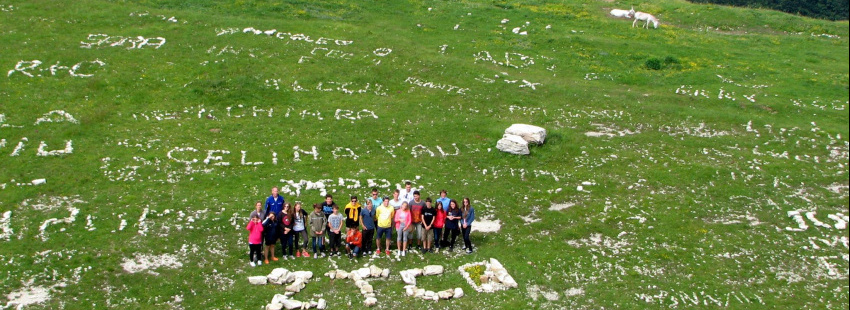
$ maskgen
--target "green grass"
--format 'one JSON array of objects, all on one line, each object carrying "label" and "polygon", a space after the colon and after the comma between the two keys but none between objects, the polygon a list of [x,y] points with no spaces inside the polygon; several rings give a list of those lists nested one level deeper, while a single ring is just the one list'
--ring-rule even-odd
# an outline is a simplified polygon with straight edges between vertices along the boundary
[{"label": "green grass", "polygon": [[[256,268],[248,267],[245,225],[253,204],[286,180],[324,181],[338,202],[353,194],[365,197],[374,179],[384,195],[408,179],[432,198],[446,188],[452,198],[470,197],[480,218],[501,221],[499,233],[472,233],[475,255],[411,255],[398,262],[380,258],[372,263],[393,270],[393,278],[373,281],[380,309],[448,308],[553,309],[621,308],[843,309],[848,302],[847,230],[814,226],[798,233],[785,228],[798,226],[787,211],[816,211],[820,222],[835,224],[827,215],[848,211],[848,23],[809,19],[773,11],[694,4],[671,0],[641,3],[593,1],[171,1],[4,1],[0,7],[0,95],[0,215],[11,210],[9,239],[0,239],[0,305],[25,288],[49,287],[50,299],[28,308],[256,309],[267,304],[282,287],[250,285],[245,277],[266,274],[274,267],[314,271],[314,279],[295,299],[326,298],[330,308],[360,308],[363,299],[350,281],[333,281],[321,275],[334,268],[353,270],[367,263],[337,259],[285,261]],[[519,288],[490,294],[474,292],[457,271],[458,265],[498,258],[519,283]],[[466,298],[435,303],[406,297],[398,270],[443,264],[444,276],[419,278],[428,289],[464,288]],[[497,151],[494,144],[512,123],[536,124],[548,130],[547,142],[522,158]],[[127,49],[132,45],[80,47],[90,34],[167,39],[161,48]],[[120,265],[141,255],[176,255],[183,266],[129,274]],[[607,17],[609,9],[630,7],[656,15],[662,23],[658,29],[631,28],[630,21]],[[246,27],[324,38],[326,44],[242,32]],[[67,111],[79,122],[36,123],[37,119],[54,110]],[[285,193],[286,201],[321,202],[319,190],[301,190],[300,195]],[[41,236],[38,228],[50,218],[68,218],[71,208],[80,210],[73,222],[51,224]],[[63,149],[69,139],[74,152],[59,156],[36,156],[41,142],[47,151]],[[19,61],[42,61],[34,71],[8,73]],[[74,77],[69,72],[76,63],[91,78]],[[318,158],[302,153],[294,160],[295,148],[318,151]],[[549,207],[560,202],[575,204],[561,211]],[[615,136],[590,137],[587,132],[608,132]],[[204,163],[209,151],[223,159]],[[17,185],[42,178],[44,185]],[[375,55],[382,47],[393,50],[385,56]],[[50,65],[68,67],[50,73]],[[354,42],[337,46],[333,39]],[[232,27],[236,33],[215,35]],[[20,141],[25,147],[11,157]],[[512,33],[519,26],[526,36]]]}]

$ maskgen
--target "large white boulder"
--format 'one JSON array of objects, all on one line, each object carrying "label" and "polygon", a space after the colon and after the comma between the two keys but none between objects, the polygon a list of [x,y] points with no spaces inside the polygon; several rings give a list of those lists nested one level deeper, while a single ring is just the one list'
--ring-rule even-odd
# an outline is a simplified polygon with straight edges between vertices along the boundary
[{"label": "large white boulder", "polygon": [[454,289],[454,294],[452,298],[456,298],[454,299],[460,298],[464,296],[464,292],[463,292],[462,288],[459,287]]},{"label": "large white boulder", "polygon": [[546,136],[546,131],[544,128],[532,125],[524,124],[514,124],[505,130],[505,134],[516,135],[522,137],[526,141],[531,144],[535,144],[539,145],[544,143]]},{"label": "large white boulder", "polygon": [[299,301],[292,299],[288,299],[283,301],[283,307],[287,309],[299,309],[301,308],[303,303],[300,301]]},{"label": "large white boulder", "polygon": [[375,298],[366,298],[364,301],[364,305],[368,307],[371,307],[376,305],[377,303],[377,299]]},{"label": "large white boulder", "polygon": [[283,284],[286,280],[289,273],[288,269],[282,268],[276,268],[271,271],[271,272],[267,277],[269,282],[276,284]]},{"label": "large white boulder", "polygon": [[526,155],[530,154],[528,147],[528,142],[521,137],[521,136],[509,134],[505,134],[496,144],[496,148],[501,151],[513,154],[520,155]]},{"label": "large white boulder", "polygon": [[247,278],[250,284],[257,285],[266,285],[268,280],[266,276],[252,276]]}]

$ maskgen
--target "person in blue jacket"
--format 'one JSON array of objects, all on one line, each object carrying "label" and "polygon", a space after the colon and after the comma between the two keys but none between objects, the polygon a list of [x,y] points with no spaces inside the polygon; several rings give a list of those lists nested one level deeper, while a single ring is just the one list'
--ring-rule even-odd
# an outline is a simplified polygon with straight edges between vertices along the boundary
[{"label": "person in blue jacket", "polygon": [[277,217],[282,210],[283,210],[283,206],[285,202],[284,198],[279,195],[279,190],[276,186],[271,189],[271,196],[268,197],[265,203],[265,211],[264,218],[267,218],[269,213],[274,213]]},{"label": "person in blue jacket", "polygon": [[462,202],[461,211],[462,215],[461,222],[461,227],[465,248],[467,254],[471,254],[473,251],[471,240],[470,241],[471,226],[475,218],[474,208],[471,206],[469,198],[465,197]]}]

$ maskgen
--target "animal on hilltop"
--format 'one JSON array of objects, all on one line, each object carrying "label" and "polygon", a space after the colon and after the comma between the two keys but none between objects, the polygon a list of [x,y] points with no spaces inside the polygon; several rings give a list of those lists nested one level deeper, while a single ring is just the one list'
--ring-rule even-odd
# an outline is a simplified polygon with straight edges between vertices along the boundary
[{"label": "animal on hilltop", "polygon": [[653,23],[654,28],[658,28],[659,22],[657,18],[656,18],[652,15],[648,13],[642,12],[635,12],[634,15],[633,27],[635,27],[636,23],[639,21],[646,21],[646,22],[643,27],[648,28],[650,22]]},{"label": "animal on hilltop", "polygon": [[635,12],[633,8],[631,10],[613,9],[610,11],[610,15],[615,16],[613,17],[632,19],[635,13]]}]

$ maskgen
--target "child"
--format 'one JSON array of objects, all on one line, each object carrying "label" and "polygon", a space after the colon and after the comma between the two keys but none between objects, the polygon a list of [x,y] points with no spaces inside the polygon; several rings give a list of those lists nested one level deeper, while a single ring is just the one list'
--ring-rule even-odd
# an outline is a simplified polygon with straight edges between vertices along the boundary
[{"label": "child", "polygon": [[266,219],[262,223],[264,234],[266,247],[265,254],[265,258],[264,263],[269,265],[269,256],[274,261],[278,261],[278,258],[275,257],[275,244],[277,241],[279,233],[278,228],[278,222],[276,219],[275,213],[269,212]]},{"label": "child", "polygon": [[390,254],[390,244],[392,236],[392,225],[395,210],[390,206],[389,201],[390,203],[389,197],[384,197],[381,206],[378,207],[376,211],[377,227],[377,246],[376,253],[380,253],[381,238],[385,238],[385,254],[389,256]]},{"label": "child", "polygon": [[314,258],[324,257],[324,233],[326,225],[326,220],[319,204],[313,204],[314,211],[309,216],[308,220],[312,234],[312,247],[314,255]]},{"label": "child", "polygon": [[261,260],[261,256],[263,237],[263,226],[261,222],[259,214],[254,214],[251,218],[246,228],[249,232],[249,238],[248,236],[249,246],[249,258],[250,264],[253,268],[259,264],[262,264]]},{"label": "child", "polygon": [[348,256],[351,259],[353,256],[360,257],[360,250],[362,243],[362,235],[360,231],[359,231],[357,227],[354,227],[347,230],[346,244],[346,248]]},{"label": "child", "polygon": [[436,209],[433,207],[431,198],[429,196],[425,201],[425,208],[422,209],[422,219],[423,231],[422,235],[423,243],[423,247],[422,252],[424,253],[433,251],[433,240],[434,235],[432,232],[433,226],[436,216]]},{"label": "child", "polygon": [[449,205],[449,209],[446,218],[447,220],[444,227],[451,235],[451,239],[449,243],[449,251],[453,251],[455,242],[457,237],[460,233],[460,221],[462,217],[462,212],[458,206],[456,200],[451,200]]},{"label": "child", "polygon": [[396,212],[395,217],[396,229],[398,233],[397,238],[397,247],[399,251],[399,256],[406,256],[407,245],[409,236],[412,230],[412,216],[408,208],[408,202],[403,202],[398,212]]},{"label": "child", "polygon": [[293,223],[294,241],[297,248],[295,255],[297,257],[308,257],[310,256],[307,250],[307,245],[308,241],[306,225],[308,214],[302,207],[301,202],[296,202],[294,209]]},{"label": "child", "polygon": [[472,223],[475,217],[474,208],[471,207],[469,197],[463,198],[461,210],[462,212],[461,228],[466,251],[466,254],[471,254],[473,251],[470,236]]},{"label": "child", "polygon": [[332,253],[331,255],[340,256],[338,249],[341,240],[341,231],[342,227],[343,217],[339,212],[338,206],[334,204],[332,208],[332,214],[328,218],[328,224],[330,240],[330,246]]},{"label": "child", "polygon": [[434,239],[434,244],[436,248],[436,252],[439,252],[439,249],[443,247],[443,242],[446,241],[442,239],[442,232],[445,222],[446,214],[442,205],[442,202],[438,200],[436,204],[436,215],[434,221],[433,227]]},{"label": "child", "polygon": [[294,237],[294,233],[292,229],[294,224],[293,221],[293,215],[294,215],[292,206],[288,203],[284,203],[283,210],[280,214],[281,245],[282,253],[282,257],[287,260],[294,259],[293,253],[294,243],[293,239]]}]

